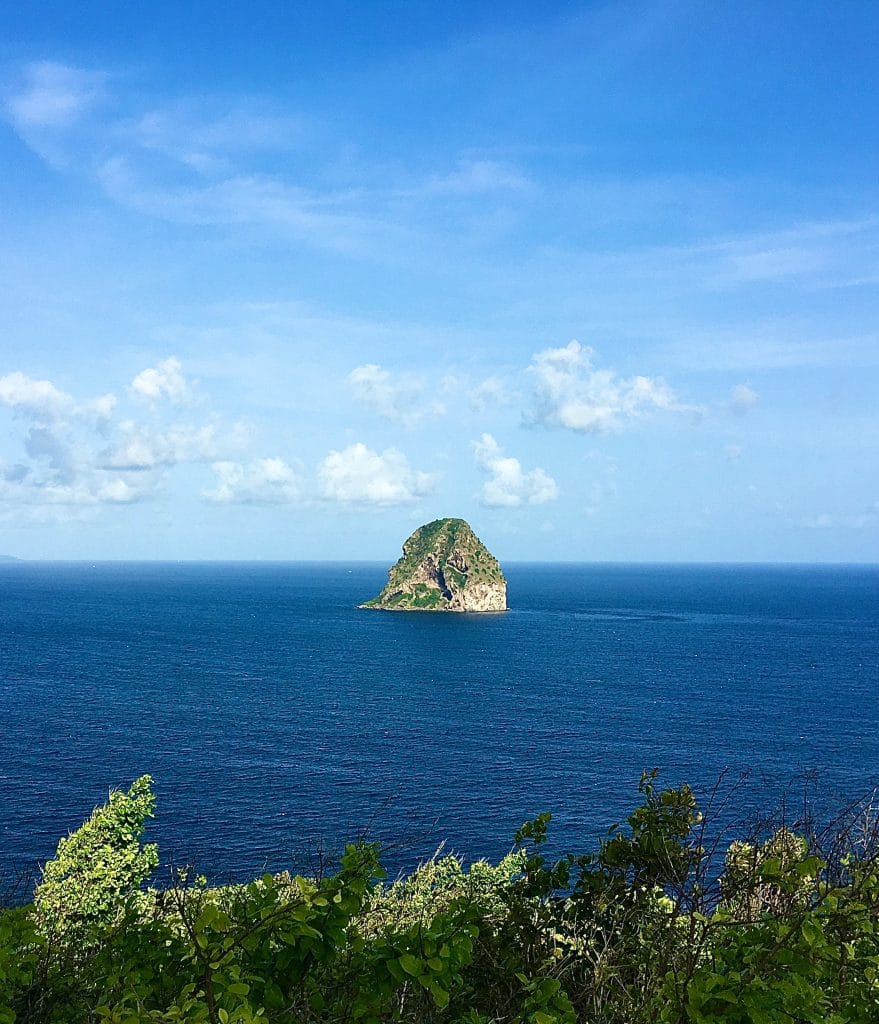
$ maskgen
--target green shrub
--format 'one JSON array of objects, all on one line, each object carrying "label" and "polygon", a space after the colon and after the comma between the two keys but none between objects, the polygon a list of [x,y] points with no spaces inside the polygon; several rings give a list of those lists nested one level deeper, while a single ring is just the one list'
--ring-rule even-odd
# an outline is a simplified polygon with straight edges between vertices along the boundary
[{"label": "green shrub", "polygon": [[266,875],[246,885],[210,888],[205,880],[182,873],[168,888],[140,890],[157,857],[154,847],[139,844],[153,801],[147,776],[111,800],[59,846],[57,856],[46,865],[32,907],[0,911],[0,1024],[577,1024],[794,1024],[875,1024],[879,1019],[879,872],[875,852],[879,828],[870,818],[838,828],[823,852],[818,840],[782,827],[762,841],[729,844],[719,872],[702,846],[701,817],[690,787],[658,789],[655,771],[640,779],[641,804],[591,852],[549,860],[544,853],[551,817],[544,813],[517,830],[514,851],[495,865],[480,860],[466,869],[456,857],[435,857],[407,877],[383,886],[377,846],[349,845],[335,870],[313,878]]},{"label": "green shrub", "polygon": [[69,943],[85,940],[97,926],[109,924],[121,911],[127,900],[142,884],[158,864],[157,847],[153,844],[142,846],[140,841],[146,819],[153,815],[154,803],[150,776],[144,775],[133,783],[128,792],[114,791],[105,806],[95,809],[89,819],[77,830],[59,841],[55,857],[44,865],[41,881],[34,892],[34,905],[39,928],[44,935],[52,935]]}]

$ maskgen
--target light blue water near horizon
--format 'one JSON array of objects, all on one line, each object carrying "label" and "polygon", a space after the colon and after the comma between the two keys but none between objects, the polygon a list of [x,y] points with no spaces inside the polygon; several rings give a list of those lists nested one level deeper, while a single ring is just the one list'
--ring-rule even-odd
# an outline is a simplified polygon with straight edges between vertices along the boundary
[{"label": "light blue water near horizon", "polygon": [[[582,852],[634,805],[641,770],[658,766],[667,785],[689,781],[705,799],[724,770],[730,820],[772,810],[784,793],[796,805],[807,774],[827,809],[879,783],[879,566],[508,565],[510,611],[499,616],[363,612],[355,606],[383,586],[387,565],[375,563],[8,563],[0,565],[0,868],[8,871],[52,856],[58,838],[77,826],[108,793],[148,771],[154,778],[159,808],[146,838],[159,842],[163,862],[193,863],[216,879],[239,878],[300,863],[324,839],[331,847],[365,832],[386,842],[392,869],[410,867],[442,843],[470,858],[503,855],[522,819],[552,810],[554,847]],[[730,785],[743,771],[752,773],[746,787]]]}]

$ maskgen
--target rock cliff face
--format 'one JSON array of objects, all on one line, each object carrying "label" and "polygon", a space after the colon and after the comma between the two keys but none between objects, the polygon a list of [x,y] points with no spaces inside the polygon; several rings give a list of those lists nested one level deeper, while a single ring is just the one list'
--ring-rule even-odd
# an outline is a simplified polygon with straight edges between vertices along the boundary
[{"label": "rock cliff face", "polygon": [[497,560],[478,539],[468,524],[462,519],[448,518],[434,521],[418,528],[403,544],[403,555],[389,571],[387,584],[380,594],[359,607],[389,610],[410,610],[472,612],[498,612],[506,609],[506,581]]}]

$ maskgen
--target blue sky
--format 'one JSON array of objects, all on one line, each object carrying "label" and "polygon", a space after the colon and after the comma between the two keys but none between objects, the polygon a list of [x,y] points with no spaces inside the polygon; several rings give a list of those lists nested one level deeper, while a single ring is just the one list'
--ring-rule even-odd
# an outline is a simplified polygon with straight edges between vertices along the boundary
[{"label": "blue sky", "polygon": [[456,3],[48,4],[5,5],[0,22],[0,553],[33,558],[392,558],[415,525],[445,514],[465,517],[501,559],[792,561],[879,561],[879,61],[879,6],[874,3]]}]

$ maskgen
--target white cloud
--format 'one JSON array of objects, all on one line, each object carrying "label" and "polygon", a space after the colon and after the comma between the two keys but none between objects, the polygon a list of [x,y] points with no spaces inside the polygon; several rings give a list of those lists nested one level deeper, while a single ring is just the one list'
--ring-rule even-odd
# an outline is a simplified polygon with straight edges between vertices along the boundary
[{"label": "white cloud", "polygon": [[729,444],[725,446],[724,452],[726,460],[732,462],[736,462],[740,461],[744,452],[743,448],[741,446],[734,444]]},{"label": "white cloud", "polygon": [[729,404],[733,411],[740,414],[743,414],[757,405],[759,401],[759,393],[751,387],[749,383],[744,383],[735,386],[730,390],[729,397]]},{"label": "white cloud", "polygon": [[170,357],[160,362],[156,367],[145,369],[136,375],[130,384],[131,390],[143,397],[156,401],[164,397],[175,403],[184,402],[189,397],[190,391],[189,386],[182,373],[182,365],[176,357]]},{"label": "white cloud", "polygon": [[512,398],[506,382],[499,376],[490,376],[475,384],[467,376],[457,373],[448,373],[441,378],[437,390],[442,397],[446,406],[450,406],[458,410],[462,409],[462,403],[467,402],[472,412],[481,413],[494,406],[504,406],[510,404]]},{"label": "white cloud", "polygon": [[[150,427],[130,419],[119,422],[113,418],[118,401],[111,393],[81,403],[49,381],[33,379],[18,371],[0,378],[0,404],[30,422],[23,438],[23,461],[0,471],[0,496],[9,509],[18,506],[35,510],[55,508],[129,504],[157,494],[166,476],[162,471],[180,464],[216,461],[239,449],[244,439],[240,423],[224,431],[216,421],[198,424],[172,422]],[[189,390],[177,360],[169,359],[135,377],[130,392],[143,397],[181,399]],[[264,468],[267,479],[271,477],[271,466]]]},{"label": "white cloud", "polygon": [[76,474],[76,462],[72,447],[61,439],[47,427],[31,427],[25,440],[25,452],[33,460],[37,461],[45,459],[55,479],[67,484],[73,480]]},{"label": "white cloud", "polygon": [[7,98],[6,107],[13,124],[20,130],[39,129],[63,129],[74,123],[99,98],[104,75],[49,61],[31,63],[25,70],[25,82],[21,91]]},{"label": "white cloud", "polygon": [[62,484],[50,482],[37,482],[29,480],[15,481],[7,479],[0,485],[0,498],[8,510],[20,506],[32,508],[43,506],[86,506],[98,504],[98,500],[93,491],[83,484]]},{"label": "white cloud", "polygon": [[129,504],[141,498],[141,492],[135,487],[121,478],[114,478],[101,485],[96,494],[98,501],[116,504]]},{"label": "white cloud", "polygon": [[[279,459],[261,459],[247,466],[220,462],[240,452],[249,438],[247,428],[239,422],[227,428],[214,417],[203,423],[180,423],[172,419],[149,425],[130,419],[119,421],[113,417],[118,401],[112,393],[82,403],[51,383],[16,372],[0,378],[0,404],[26,420],[21,461],[11,466],[0,466],[0,497],[8,514],[18,506],[30,516],[66,517],[65,509],[98,509],[103,505],[129,504],[159,495],[172,466],[209,462],[217,463],[217,488],[208,495],[216,501],[285,501],[293,494],[293,471]],[[190,394],[178,360],[171,358],[135,376],[129,395],[176,401]],[[168,414],[166,403],[153,414]]]},{"label": "white cloud", "polygon": [[153,430],[134,421],[128,420],[118,424],[122,437],[116,445],[103,453],[102,461],[103,468],[134,471],[174,465],[185,462],[205,462],[219,459],[224,450],[234,444],[234,438],[221,438],[215,423],[196,425],[174,424],[163,430]]},{"label": "white cloud", "polygon": [[365,364],[355,368],[348,376],[347,380],[357,400],[373,411],[387,419],[410,428],[428,418],[442,415],[446,411],[441,403],[423,399],[424,386],[423,381],[412,375],[404,375],[394,378],[390,372],[376,364]]},{"label": "white cloud", "polygon": [[97,487],[90,486],[88,482],[79,482],[70,485],[56,484],[47,484],[38,488],[21,489],[15,494],[2,494],[5,500],[25,505],[63,507],[98,506],[102,504],[130,504],[140,499],[141,495],[123,481],[117,480]]},{"label": "white cloud", "polygon": [[[60,445],[57,454],[53,454],[51,443],[47,442],[45,452],[30,447],[37,460],[31,467],[17,465],[2,474],[0,482],[0,501],[10,510],[18,506],[38,511],[42,508],[54,509],[98,507],[102,505],[130,504],[150,496],[154,491],[156,481],[143,479],[135,483],[121,475],[110,475],[88,461],[88,452]],[[50,465],[40,464],[39,455],[46,455]],[[48,441],[43,437],[40,443]]]},{"label": "white cloud", "polygon": [[216,462],[211,466],[216,478],[216,487],[203,492],[203,496],[210,501],[222,504],[279,504],[293,502],[299,495],[299,480],[297,474],[282,458],[260,458],[248,464],[225,461]]},{"label": "white cloud", "polygon": [[0,403],[27,417],[43,421],[49,421],[73,414],[76,409],[76,403],[70,395],[58,389],[49,380],[36,380],[18,371],[0,378]]},{"label": "white cloud", "polygon": [[0,405],[4,405],[22,417],[42,423],[49,423],[75,417],[98,424],[103,423],[111,418],[117,402],[115,395],[107,394],[83,403],[77,403],[72,396],[60,390],[50,381],[33,379],[19,371],[0,377]]},{"label": "white cloud", "polygon": [[101,421],[109,420],[112,416],[118,401],[114,394],[109,393],[90,401],[80,406],[79,410],[80,414]]},{"label": "white cloud", "polygon": [[504,455],[496,440],[489,433],[484,433],[479,441],[472,442],[477,466],[490,477],[483,486],[481,493],[481,504],[491,507],[517,507],[523,504],[539,505],[557,499],[559,491],[556,483],[541,467],[525,472],[518,459]]},{"label": "white cloud", "polygon": [[[27,414],[35,423],[29,427],[22,443],[27,462],[18,464],[3,473],[2,499],[9,506],[79,506],[98,505],[105,502],[130,502],[141,495],[117,475],[111,478],[96,463],[91,431],[103,428],[103,421],[96,418],[94,403],[79,407],[73,399],[46,381],[33,381],[18,373],[4,379],[3,394],[11,407]],[[84,418],[77,418],[84,410],[88,413]]]},{"label": "white cloud", "polygon": [[509,400],[505,384],[499,377],[491,376],[484,380],[469,391],[470,404],[474,411],[482,412],[492,405],[505,405]]},{"label": "white cloud", "polygon": [[535,354],[528,369],[534,381],[535,408],[528,422],[561,427],[582,433],[598,433],[620,428],[650,410],[675,411],[695,411],[694,407],[682,405],[663,379],[643,376],[622,379],[612,370],[593,369],[593,351],[572,340],[567,346],[547,349]]},{"label": "white cloud", "polygon": [[319,466],[318,475],[323,495],[330,500],[381,505],[410,504],[431,491],[435,483],[435,475],[413,470],[402,452],[391,447],[380,453],[371,450],[362,443],[356,443],[340,451],[332,450]]}]

